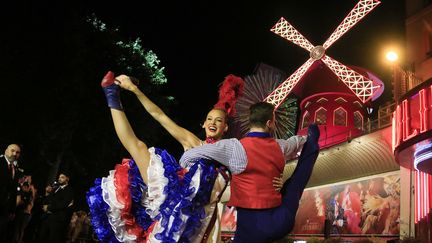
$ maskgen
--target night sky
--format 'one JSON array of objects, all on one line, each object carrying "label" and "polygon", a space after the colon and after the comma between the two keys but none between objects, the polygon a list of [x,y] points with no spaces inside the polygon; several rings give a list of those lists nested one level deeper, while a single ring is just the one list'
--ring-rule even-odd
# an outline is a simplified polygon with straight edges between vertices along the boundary
[{"label": "night sky", "polygon": [[[153,50],[159,58],[169,82],[162,94],[175,97],[178,106],[171,114],[180,125],[197,132],[208,110],[216,103],[218,85],[228,73],[244,77],[251,74],[259,63],[271,65],[290,74],[306,61],[309,55],[305,50],[270,32],[270,28],[282,17],[288,21],[314,45],[322,44],[355,5],[357,0],[295,1],[280,1],[115,1],[111,4],[100,1],[73,1],[69,3],[38,1],[18,1],[7,7],[2,5],[1,61],[2,85],[0,96],[1,108],[0,135],[1,151],[10,142],[18,142],[24,146],[23,163],[31,164],[38,147],[35,143],[36,130],[40,129],[35,124],[44,108],[38,100],[49,100],[56,85],[55,78],[66,74],[62,64],[65,60],[63,43],[73,31],[65,29],[70,16],[84,16],[93,14],[111,27],[116,27],[125,38],[140,38],[145,49]],[[327,50],[328,55],[344,64],[363,67],[378,75],[386,86],[386,91],[377,104],[390,98],[390,69],[383,61],[385,48],[391,45],[404,48],[404,0],[384,0],[378,6]],[[51,111],[52,120],[56,120],[56,112],[64,112],[61,107]],[[104,99],[101,91],[95,91],[94,100]],[[102,77],[104,73],[88,73],[96,77]],[[79,65],[85,65],[85,59]],[[88,177],[95,177],[89,172]]]},{"label": "night sky", "polygon": [[[156,52],[166,70],[169,83],[169,93],[176,97],[180,103],[179,115],[187,128],[198,125],[207,110],[217,101],[217,86],[227,74],[231,73],[243,77],[252,73],[258,63],[266,63],[290,74],[307,60],[309,53],[303,49],[270,32],[270,28],[282,17],[286,19],[314,45],[322,44],[358,1],[354,0],[302,1],[288,1],[226,1],[190,3],[190,1],[177,1],[170,3],[163,1],[142,2],[143,7],[137,7],[133,4],[116,3],[90,6],[101,19],[111,25],[118,26],[125,35],[142,38],[144,47]],[[385,49],[389,46],[404,47],[404,0],[385,0],[327,50],[327,54],[344,64],[364,67],[375,73],[389,86],[390,74],[389,67],[383,61]],[[192,88],[197,88],[200,92],[193,92]],[[382,99],[389,98],[384,95]]]}]

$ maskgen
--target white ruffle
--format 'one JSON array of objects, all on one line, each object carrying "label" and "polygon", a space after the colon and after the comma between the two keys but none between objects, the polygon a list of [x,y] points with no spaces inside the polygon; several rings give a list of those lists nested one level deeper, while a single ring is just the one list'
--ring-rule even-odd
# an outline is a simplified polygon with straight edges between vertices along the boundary
[{"label": "white ruffle", "polygon": [[109,208],[107,211],[108,220],[114,232],[117,239],[121,242],[136,242],[136,236],[127,233],[124,222],[121,218],[121,212],[124,207],[124,205],[117,200],[114,182],[114,175],[115,171],[111,170],[108,177],[104,177],[101,182],[102,194],[103,200],[108,204]]},{"label": "white ruffle", "polygon": [[149,150],[150,154],[150,159],[149,166],[147,171],[148,179],[148,188],[147,195],[145,199],[144,204],[146,208],[146,213],[153,219],[159,214],[159,210],[160,206],[165,200],[167,195],[163,193],[165,187],[169,181],[164,175],[165,170],[163,164],[161,156],[155,153],[155,150],[152,146]]}]

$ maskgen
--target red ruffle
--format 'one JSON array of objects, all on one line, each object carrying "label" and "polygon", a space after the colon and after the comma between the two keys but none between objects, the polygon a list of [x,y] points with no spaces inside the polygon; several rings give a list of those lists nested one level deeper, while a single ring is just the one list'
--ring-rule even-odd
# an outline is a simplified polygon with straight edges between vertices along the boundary
[{"label": "red ruffle", "polygon": [[121,218],[125,223],[125,228],[128,233],[137,237],[137,242],[146,242],[150,233],[152,232],[154,226],[154,222],[146,231],[137,224],[135,218],[131,213],[132,202],[131,195],[129,189],[130,185],[128,177],[129,165],[129,159],[123,159],[122,163],[115,166],[114,181],[117,199],[120,203],[124,205],[121,214]]}]

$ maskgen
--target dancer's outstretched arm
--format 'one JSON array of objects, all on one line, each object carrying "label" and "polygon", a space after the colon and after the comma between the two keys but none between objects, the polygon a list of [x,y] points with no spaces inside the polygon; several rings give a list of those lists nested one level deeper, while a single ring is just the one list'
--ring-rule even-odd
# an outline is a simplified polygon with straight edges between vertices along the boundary
[{"label": "dancer's outstretched arm", "polygon": [[166,129],[183,147],[185,151],[186,150],[201,145],[201,140],[196,136],[192,133],[186,129],[178,125],[171,119],[155,104],[134,84],[128,76],[124,75],[119,75],[121,76],[116,77],[116,83],[121,87],[134,93],[148,113]]}]

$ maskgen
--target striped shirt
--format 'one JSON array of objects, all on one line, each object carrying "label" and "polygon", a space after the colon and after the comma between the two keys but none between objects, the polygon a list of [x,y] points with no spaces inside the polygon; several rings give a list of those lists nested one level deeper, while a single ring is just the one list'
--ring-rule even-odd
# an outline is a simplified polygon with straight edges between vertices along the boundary
[{"label": "striped shirt", "polygon": [[[234,174],[239,174],[245,170],[248,162],[245,150],[239,140],[235,138],[223,139],[213,144],[206,144],[202,146],[196,147],[185,152],[180,159],[180,165],[185,168],[189,168],[191,166],[199,159],[207,159],[216,161],[224,165]],[[293,136],[285,140],[283,139],[276,139],[284,155],[285,161],[290,160],[295,158],[302,148],[306,140],[307,136]]]}]

